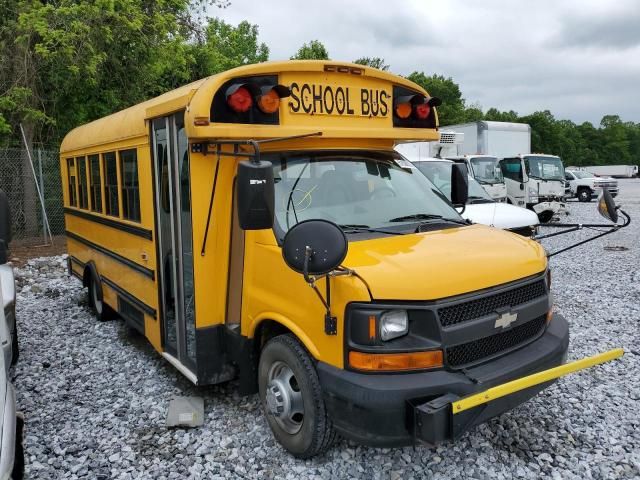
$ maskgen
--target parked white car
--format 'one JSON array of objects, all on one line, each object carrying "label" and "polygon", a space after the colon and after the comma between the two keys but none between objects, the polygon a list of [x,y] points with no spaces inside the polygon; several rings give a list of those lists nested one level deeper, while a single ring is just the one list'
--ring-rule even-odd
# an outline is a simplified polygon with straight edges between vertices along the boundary
[{"label": "parked white car", "polygon": [[[536,226],[539,222],[538,217],[533,211],[505,203],[495,201],[473,177],[469,176],[469,197],[464,210],[461,214],[462,217],[473,222],[511,231],[526,236],[532,236],[536,231]],[[451,166],[454,162],[449,160],[433,158],[425,158],[411,162],[415,167],[431,180],[438,189],[449,199],[451,198]]]},{"label": "parked white car", "polygon": [[579,170],[565,169],[565,178],[569,185],[569,195],[572,197],[577,197],[580,202],[589,202],[592,198],[596,198],[602,189],[606,188],[613,197],[617,196],[618,192],[618,181],[611,177],[599,177],[589,171],[583,170]]},{"label": "parked white car", "polygon": [[0,423],[0,480],[12,479],[21,479],[24,473],[23,430],[23,417],[17,410],[15,391],[9,379],[10,367],[18,359],[17,333],[15,311],[15,295],[14,276],[12,267],[6,264],[8,245],[11,238],[10,215],[7,198],[4,192],[0,191],[0,305],[4,308],[0,308],[0,343],[2,350],[0,357]]}]

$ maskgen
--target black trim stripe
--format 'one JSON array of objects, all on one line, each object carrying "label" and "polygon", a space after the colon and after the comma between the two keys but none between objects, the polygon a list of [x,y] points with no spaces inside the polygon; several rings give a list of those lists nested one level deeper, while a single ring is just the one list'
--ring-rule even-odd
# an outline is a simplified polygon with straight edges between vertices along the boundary
[{"label": "black trim stripe", "polygon": [[83,279],[81,275],[76,272],[72,270],[71,273],[73,276],[77,278],[81,281],[83,281]]},{"label": "black trim stripe", "polygon": [[96,244],[72,232],[65,230],[66,236],[95,250],[119,262],[137,272],[153,280],[155,279],[155,271],[130,260],[102,246]]},{"label": "black trim stripe", "polygon": [[107,278],[101,275],[100,277],[102,282],[117,292],[119,296],[123,297],[124,299],[149,316],[155,319],[157,316],[156,310],[152,307],[143,302],[136,297],[131,294],[123,289],[115,283]]},{"label": "black trim stripe", "polygon": [[64,209],[64,213],[91,221],[138,236],[149,240],[153,240],[153,233],[151,230],[127,224],[111,219],[96,215],[91,213],[65,207]]},{"label": "black trim stripe", "polygon": [[78,265],[82,268],[84,268],[86,264],[77,258],[77,257],[70,255],[69,257],[72,262],[77,264]]}]

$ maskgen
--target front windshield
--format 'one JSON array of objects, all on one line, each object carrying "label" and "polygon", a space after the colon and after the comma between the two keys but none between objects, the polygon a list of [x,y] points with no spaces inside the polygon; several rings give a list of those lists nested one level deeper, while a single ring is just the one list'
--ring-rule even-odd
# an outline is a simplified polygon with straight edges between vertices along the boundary
[{"label": "front windshield", "polygon": [[562,161],[559,157],[551,156],[526,156],[525,160],[527,168],[527,173],[530,177],[543,179],[546,180],[560,180],[564,181],[564,169]]},{"label": "front windshield", "polygon": [[[451,182],[450,184],[452,163],[443,161],[420,161],[413,164],[451,201]],[[469,181],[468,204],[493,202],[494,201],[491,197],[477,181],[472,176],[467,177]]]},{"label": "front windshield", "polygon": [[501,170],[498,166],[498,159],[495,157],[472,157],[470,161],[474,176],[480,183],[490,183],[488,184],[502,183],[504,180]]},{"label": "front windshield", "polygon": [[596,176],[592,173],[587,171],[572,171],[573,175],[577,178],[582,179],[588,179],[593,178]]},{"label": "front windshield", "polygon": [[325,219],[347,228],[376,228],[401,227],[413,223],[410,230],[415,231],[416,218],[404,220],[405,217],[415,216],[453,219],[463,221],[460,216],[428,179],[413,169],[400,167],[395,160],[403,160],[399,155],[391,152],[336,152],[318,151],[314,152],[288,152],[261,155],[263,159],[272,162],[275,182],[275,216],[277,234],[283,234],[298,222],[309,219]]}]

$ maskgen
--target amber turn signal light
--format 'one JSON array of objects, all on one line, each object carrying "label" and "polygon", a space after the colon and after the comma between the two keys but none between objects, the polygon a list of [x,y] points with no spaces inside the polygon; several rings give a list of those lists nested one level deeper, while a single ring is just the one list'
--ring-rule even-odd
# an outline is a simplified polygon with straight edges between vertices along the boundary
[{"label": "amber turn signal light", "polygon": [[407,102],[402,102],[404,103],[400,103],[396,104],[395,108],[395,112],[398,117],[402,119],[406,119],[407,118],[411,115],[412,111],[412,107],[411,103]]},{"label": "amber turn signal light", "polygon": [[257,103],[261,111],[268,114],[274,113],[278,110],[280,102],[280,96],[274,88],[264,94],[259,96]]},{"label": "amber turn signal light", "polygon": [[349,364],[353,369],[368,371],[389,371],[418,370],[443,366],[443,352],[440,350],[427,351],[406,353],[378,354],[365,353],[353,351],[349,352]]}]

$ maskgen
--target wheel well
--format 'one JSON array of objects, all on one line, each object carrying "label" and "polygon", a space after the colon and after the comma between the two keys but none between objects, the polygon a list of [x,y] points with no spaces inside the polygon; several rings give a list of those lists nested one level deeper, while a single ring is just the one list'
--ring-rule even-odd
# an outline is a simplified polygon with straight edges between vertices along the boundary
[{"label": "wheel well", "polygon": [[577,190],[579,191],[584,190],[592,191],[591,190],[591,188],[587,186],[579,186]]},{"label": "wheel well", "polygon": [[271,320],[263,320],[258,326],[254,335],[254,344],[257,352],[261,351],[265,344],[271,339],[277,336],[284,334],[293,333],[289,329],[277,321]]}]

